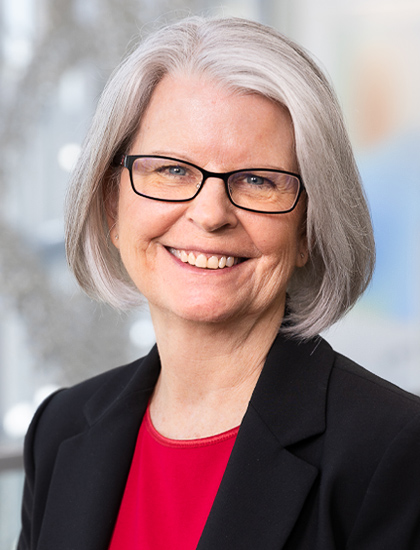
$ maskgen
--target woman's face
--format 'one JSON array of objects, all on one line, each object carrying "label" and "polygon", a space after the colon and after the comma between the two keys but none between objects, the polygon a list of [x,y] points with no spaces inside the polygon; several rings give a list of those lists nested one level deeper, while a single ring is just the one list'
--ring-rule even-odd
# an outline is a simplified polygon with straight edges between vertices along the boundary
[{"label": "woman's face", "polygon": [[[302,197],[294,211],[286,214],[260,214],[239,209],[229,202],[222,179],[208,178],[195,200],[182,203],[159,202],[136,195],[131,188],[128,170],[123,170],[120,185],[117,219],[111,237],[118,248],[127,271],[139,290],[148,300],[152,313],[198,322],[224,322],[246,318],[252,322],[265,318],[280,323],[283,314],[287,284],[295,268],[303,266],[306,260],[306,241],[302,231],[304,204]],[[258,167],[296,171],[292,126],[289,116],[284,110],[259,95],[235,95],[202,78],[186,77],[165,77],[155,90],[130,153],[167,156],[188,161],[212,172],[223,172],[245,168]],[[223,257],[240,259],[234,266],[215,269],[184,263],[181,258],[192,253],[200,265],[205,265],[203,258],[215,257],[223,265]]]}]

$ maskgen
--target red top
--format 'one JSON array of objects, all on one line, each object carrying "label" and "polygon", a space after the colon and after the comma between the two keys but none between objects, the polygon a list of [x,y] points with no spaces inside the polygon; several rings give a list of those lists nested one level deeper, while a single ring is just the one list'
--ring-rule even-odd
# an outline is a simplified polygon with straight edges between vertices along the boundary
[{"label": "red top", "polygon": [[239,427],[215,436],[193,440],[174,440],[163,437],[153,428],[148,409],[140,428],[132,463],[109,550],[125,550],[129,549],[155,550],[195,550],[217,492],[239,429]]}]

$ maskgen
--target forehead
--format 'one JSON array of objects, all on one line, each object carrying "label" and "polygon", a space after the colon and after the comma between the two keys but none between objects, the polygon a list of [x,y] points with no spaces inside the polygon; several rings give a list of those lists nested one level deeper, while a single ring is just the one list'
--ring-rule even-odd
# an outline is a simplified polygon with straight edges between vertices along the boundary
[{"label": "forehead", "polygon": [[292,123],[287,110],[273,101],[258,94],[236,92],[206,78],[194,76],[167,76],[157,85],[142,119],[132,150],[134,154],[175,154],[196,163],[209,162],[226,163],[245,162],[250,155],[256,162],[259,158],[266,163],[271,161],[273,168],[293,169],[279,165],[279,161],[289,164],[294,156],[294,140]]}]

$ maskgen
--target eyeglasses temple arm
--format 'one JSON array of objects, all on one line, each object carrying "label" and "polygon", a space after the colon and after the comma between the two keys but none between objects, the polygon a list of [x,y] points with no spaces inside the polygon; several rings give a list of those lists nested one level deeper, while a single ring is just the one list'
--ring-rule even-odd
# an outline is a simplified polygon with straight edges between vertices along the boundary
[{"label": "eyeglasses temple arm", "polygon": [[126,156],[125,154],[117,154],[113,159],[112,163],[114,167],[115,166],[125,166],[125,162]]}]

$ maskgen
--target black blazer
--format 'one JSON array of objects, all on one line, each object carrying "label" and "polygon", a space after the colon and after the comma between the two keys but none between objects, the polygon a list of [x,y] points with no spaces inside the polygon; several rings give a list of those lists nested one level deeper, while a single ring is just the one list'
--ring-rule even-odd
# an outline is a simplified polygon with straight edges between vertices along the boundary
[{"label": "black blazer", "polygon": [[[338,550],[420,550],[420,400],[371,374],[336,352],[321,337],[302,344],[278,337],[270,351],[241,426],[224,476],[198,546],[198,550]],[[57,393],[42,405],[32,423],[25,442],[26,479],[23,504],[23,526],[18,548],[22,550],[107,550],[129,470],[139,427],[160,369],[158,353],[155,347],[147,357]]]}]

